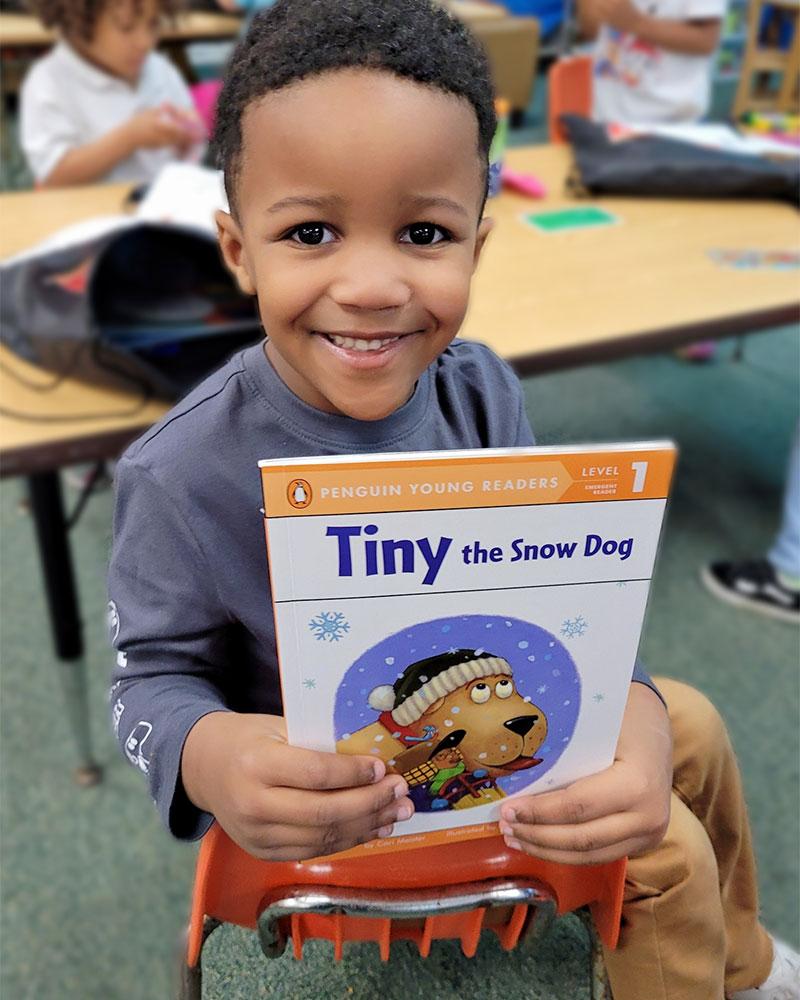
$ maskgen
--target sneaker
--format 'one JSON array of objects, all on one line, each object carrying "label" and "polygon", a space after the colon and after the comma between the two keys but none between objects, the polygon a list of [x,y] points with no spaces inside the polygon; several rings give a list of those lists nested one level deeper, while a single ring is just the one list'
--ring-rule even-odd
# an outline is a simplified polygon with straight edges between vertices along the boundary
[{"label": "sneaker", "polygon": [[800,955],[786,943],[773,938],[773,961],[771,970],[767,980],[758,987],[730,994],[728,1000],[800,1000]]},{"label": "sneaker", "polygon": [[730,604],[758,612],[769,617],[796,624],[800,623],[800,591],[786,587],[779,579],[772,565],[765,559],[736,563],[723,562],[713,563],[703,567],[700,574],[702,582],[713,595]]}]

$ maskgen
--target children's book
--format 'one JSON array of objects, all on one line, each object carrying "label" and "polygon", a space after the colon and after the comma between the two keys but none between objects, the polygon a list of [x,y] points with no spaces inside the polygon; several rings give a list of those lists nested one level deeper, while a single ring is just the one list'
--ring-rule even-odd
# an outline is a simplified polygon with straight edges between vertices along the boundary
[{"label": "children's book", "polygon": [[260,462],[270,574],[288,741],[315,750],[372,755],[406,778],[416,814],[395,826],[396,835],[355,850],[388,851],[495,834],[502,799],[560,788],[612,764],[635,661],[675,458],[671,442],[558,448],[530,448],[273,460]]}]

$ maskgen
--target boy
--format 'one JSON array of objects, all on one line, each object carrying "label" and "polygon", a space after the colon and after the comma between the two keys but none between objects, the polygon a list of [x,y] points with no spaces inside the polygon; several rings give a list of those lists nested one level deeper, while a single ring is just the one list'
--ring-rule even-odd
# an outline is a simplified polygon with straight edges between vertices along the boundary
[{"label": "boy", "polygon": [[[453,341],[466,310],[470,279],[491,225],[483,216],[494,115],[487,63],[464,29],[428,0],[282,0],[256,19],[233,59],[219,107],[217,139],[231,208],[217,218],[222,253],[244,292],[256,296],[268,340],[232,359],[132,447],[117,467],[118,499],[110,579],[111,615],[118,667],[110,698],[119,741],[147,732],[149,755],[130,750],[129,759],[147,773],[160,814],[176,836],[198,838],[215,818],[243,848],[265,859],[303,859],[386,835],[413,810],[405,781],[372,758],[319,753],[287,746],[282,720],[256,461],[266,457],[532,444],[519,384],[509,368],[481,345]],[[720,841],[720,873],[708,837],[683,803],[679,831],[668,825],[672,768],[670,718],[648,678],[636,671],[614,767],[563,791],[505,803],[503,828],[511,846],[576,864],[642,853],[641,882],[633,860],[622,948],[608,957],[617,1000],[677,996],[689,955],[696,992],[681,995],[720,999],[726,970],[725,934],[732,933],[727,986],[739,989],[762,983],[772,974],[773,942],[757,924],[753,866],[735,763],[718,717],[701,696],[678,684],[663,685],[684,734],[676,743],[682,796],[698,805]],[[675,887],[686,920],[656,927],[655,916],[674,919]],[[656,849],[666,829],[669,846],[665,861]],[[701,836],[706,838],[688,863],[682,861]],[[694,857],[706,862],[696,882]]]},{"label": "boy", "polygon": [[161,17],[173,11],[173,0],[37,0],[36,9],[45,26],[57,28],[62,37],[50,53],[38,60],[27,75],[21,92],[21,143],[35,180],[41,186],[55,187],[103,181],[149,182],[168,161],[202,155],[204,131],[194,110],[189,90],[174,65],[155,51]]},{"label": "boy", "polygon": [[593,117],[598,121],[631,124],[688,123],[699,121],[708,111],[713,56],[719,40],[721,20],[725,12],[726,0],[578,0],[578,16],[582,35],[594,39]]}]

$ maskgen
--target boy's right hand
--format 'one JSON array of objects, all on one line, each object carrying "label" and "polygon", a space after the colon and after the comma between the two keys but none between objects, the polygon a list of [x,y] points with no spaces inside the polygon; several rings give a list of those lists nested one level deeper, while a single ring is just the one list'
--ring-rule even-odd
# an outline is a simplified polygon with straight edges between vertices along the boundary
[{"label": "boy's right hand", "polygon": [[131,145],[133,149],[146,148],[151,149],[172,146],[183,148],[197,140],[197,136],[179,110],[167,104],[151,108],[139,112],[130,119],[126,127]]},{"label": "boy's right hand", "polygon": [[395,821],[409,818],[414,812],[405,780],[397,775],[387,775],[384,762],[367,756],[317,752],[287,745],[283,718],[265,715],[214,712],[201,718],[190,731],[184,745],[181,764],[182,783],[189,798],[198,807],[213,814],[232,839],[251,855],[265,860],[300,860],[341,851],[375,838],[390,836]]}]

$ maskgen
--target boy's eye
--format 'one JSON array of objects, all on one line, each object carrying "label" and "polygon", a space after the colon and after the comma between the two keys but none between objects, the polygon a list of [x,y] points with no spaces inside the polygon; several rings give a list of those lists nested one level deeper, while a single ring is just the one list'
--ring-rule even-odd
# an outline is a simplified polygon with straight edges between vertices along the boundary
[{"label": "boy's eye", "polygon": [[290,240],[306,245],[313,246],[325,244],[332,242],[335,238],[330,228],[321,223],[307,223],[296,227],[286,234]]},{"label": "boy's eye", "polygon": [[426,245],[433,245],[452,238],[450,233],[441,227],[427,222],[415,223],[405,229],[400,240],[401,242],[410,243],[421,246]]}]

